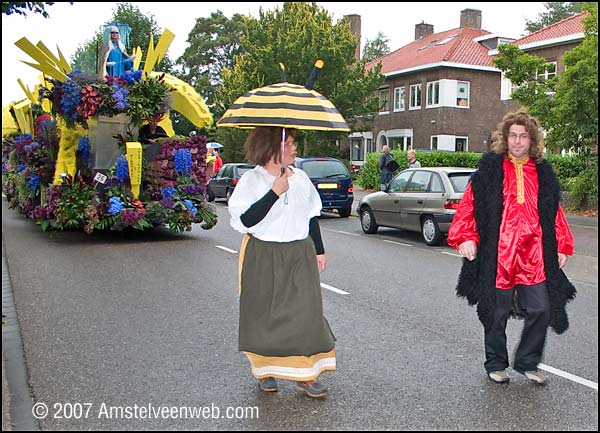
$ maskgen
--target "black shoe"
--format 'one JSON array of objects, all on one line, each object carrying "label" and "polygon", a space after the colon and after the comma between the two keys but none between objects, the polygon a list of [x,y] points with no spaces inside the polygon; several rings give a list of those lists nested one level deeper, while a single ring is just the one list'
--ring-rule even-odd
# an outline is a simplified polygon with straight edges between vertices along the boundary
[{"label": "black shoe", "polygon": [[323,384],[317,381],[312,382],[312,384],[308,382],[296,382],[296,390],[301,391],[305,393],[309,396],[313,398],[321,398],[326,396],[328,392],[327,387]]},{"label": "black shoe", "polygon": [[268,378],[260,379],[259,378],[258,383],[261,390],[267,392],[273,392],[278,391],[278,387],[275,378],[271,377],[266,377]]}]

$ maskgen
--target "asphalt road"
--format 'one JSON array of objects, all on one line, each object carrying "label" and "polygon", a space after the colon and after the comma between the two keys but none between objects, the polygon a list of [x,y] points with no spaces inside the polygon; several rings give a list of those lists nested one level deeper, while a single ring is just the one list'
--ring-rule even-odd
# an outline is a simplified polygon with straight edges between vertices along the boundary
[{"label": "asphalt road", "polygon": [[[598,358],[597,227],[582,228],[581,236],[596,239],[596,255],[573,256],[566,273],[576,282],[579,297],[568,307],[572,326],[564,336],[549,335],[544,365],[555,370],[545,387],[534,386],[511,371],[512,383],[504,387],[488,382],[483,370],[483,336],[474,309],[455,297],[453,290],[461,261],[449,247],[427,248],[417,234],[383,229],[374,237],[363,234],[356,216],[345,219],[325,214],[320,220],[329,263],[322,277],[325,313],[337,338],[338,371],[323,376],[331,395],[323,401],[314,401],[296,392],[290,382],[281,382],[279,393],[261,393],[250,374],[248,363],[237,351],[237,257],[241,236],[229,227],[226,205],[217,202],[219,224],[209,232],[199,228],[175,237],[162,229],[148,234],[122,234],[44,233],[3,204],[3,240],[23,343],[29,392],[38,410],[43,402],[50,412],[37,422],[42,430],[176,430],[598,430]],[[509,345],[515,347],[521,323],[511,320],[508,331]],[[183,417],[183,408],[202,408],[204,417]]]}]

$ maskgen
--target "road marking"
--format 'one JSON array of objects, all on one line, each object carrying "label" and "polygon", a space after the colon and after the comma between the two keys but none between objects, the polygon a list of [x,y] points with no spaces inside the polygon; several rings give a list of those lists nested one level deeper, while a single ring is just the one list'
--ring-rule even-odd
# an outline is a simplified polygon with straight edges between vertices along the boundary
[{"label": "road marking", "polygon": [[353,233],[342,231],[335,231],[335,232],[348,235],[355,236],[359,236],[359,237],[363,235],[359,234]]},{"label": "road marking", "polygon": [[336,293],[344,295],[348,295],[349,293],[350,292],[346,292],[340,289],[338,289],[334,287],[324,283],[322,283],[320,284],[322,288],[332,291]]},{"label": "road marking", "polygon": [[463,257],[459,254],[458,254],[447,252],[442,251],[441,253],[444,254],[457,257],[461,257],[461,258]]},{"label": "road marking", "polygon": [[408,244],[395,241],[387,240],[385,239],[382,241],[395,244],[403,246],[411,247],[413,246],[412,244]]},{"label": "road marking", "polygon": [[541,363],[538,364],[538,368],[544,370],[548,372],[567,379],[589,387],[593,389],[598,390],[598,384],[594,382],[588,380],[552,367]]},{"label": "road marking", "polygon": [[238,254],[238,252],[236,251],[223,246],[218,245],[215,247],[223,250],[227,252],[229,252],[233,254]]}]

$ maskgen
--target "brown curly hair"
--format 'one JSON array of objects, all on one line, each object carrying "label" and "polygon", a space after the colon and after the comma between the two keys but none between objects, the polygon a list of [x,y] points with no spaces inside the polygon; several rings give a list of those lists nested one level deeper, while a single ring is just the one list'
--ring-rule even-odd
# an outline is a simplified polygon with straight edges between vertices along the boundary
[{"label": "brown curly hair", "polygon": [[504,116],[502,121],[498,124],[497,129],[494,133],[491,149],[498,154],[507,154],[508,150],[508,138],[509,130],[512,125],[520,125],[525,127],[530,137],[530,141],[529,156],[537,163],[541,161],[544,157],[543,153],[544,147],[542,129],[538,120],[525,111],[521,111],[508,113]]},{"label": "brown curly hair", "polygon": [[[248,136],[244,144],[245,156],[247,160],[259,165],[264,166],[272,159],[279,160],[281,157],[281,150],[282,132],[283,128],[279,127],[265,126],[261,126],[254,129]],[[285,128],[285,137],[291,136],[295,139],[298,130]]]}]

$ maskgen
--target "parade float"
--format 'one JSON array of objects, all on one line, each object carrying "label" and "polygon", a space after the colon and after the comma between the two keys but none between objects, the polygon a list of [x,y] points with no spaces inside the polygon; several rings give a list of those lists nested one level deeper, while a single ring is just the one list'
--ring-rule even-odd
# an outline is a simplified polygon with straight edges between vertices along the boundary
[{"label": "parade float", "polygon": [[[32,91],[19,80],[27,98],[3,108],[2,184],[9,206],[41,225],[44,230],[81,229],[88,233],[101,230],[148,229],[161,225],[176,233],[191,230],[193,223],[200,223],[203,229],[212,228],[216,222],[214,207],[205,200],[206,185],[210,174],[206,173],[206,137],[199,135],[188,137],[174,136],[168,113],[174,109],[200,129],[211,123],[212,118],[203,100],[190,85],[169,74],[154,72],[153,68],[163,57],[175,35],[166,29],[155,47],[152,37],[140,70],[143,56],[139,46],[130,56],[125,54],[123,41],[113,42],[115,48],[120,47],[117,53],[128,66],[117,71],[118,62],[109,48],[99,57],[98,70],[93,73],[73,72],[61,52],[54,54],[40,41],[36,46],[24,38],[14,43],[36,62],[25,62],[42,72],[39,85]],[[112,23],[105,28],[105,41],[109,33],[129,34],[128,25]]]}]

